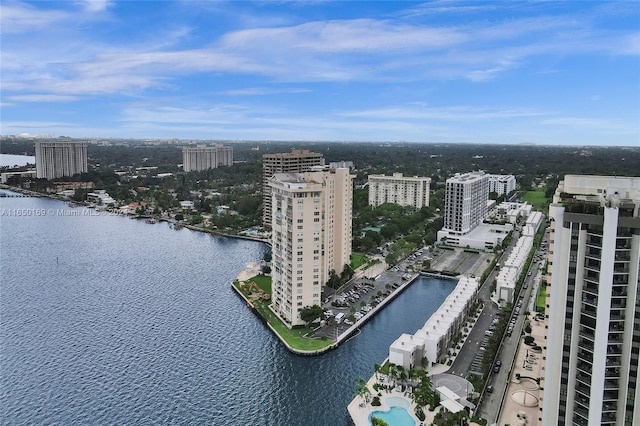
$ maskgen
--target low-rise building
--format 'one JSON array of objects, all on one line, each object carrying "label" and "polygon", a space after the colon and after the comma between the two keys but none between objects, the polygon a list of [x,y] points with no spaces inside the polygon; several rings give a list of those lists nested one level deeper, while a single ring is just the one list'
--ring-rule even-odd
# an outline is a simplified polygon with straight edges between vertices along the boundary
[{"label": "low-rise building", "polygon": [[1,173],[0,176],[0,180],[3,184],[7,183],[10,178],[18,176],[18,177],[25,178],[36,178],[37,173],[36,170],[25,170],[27,171],[5,172]]},{"label": "low-rise building", "polygon": [[462,276],[454,289],[445,300],[437,311],[430,317],[422,328],[412,335],[404,334],[393,342],[389,350],[389,362],[397,365],[401,365],[406,369],[414,368],[422,364],[424,358],[432,364],[444,362],[448,351],[453,344],[453,340],[464,325],[473,303],[479,287],[479,282],[478,278]]},{"label": "low-rise building", "polygon": [[535,232],[532,227],[525,227],[524,231],[506,260],[502,266],[496,280],[496,288],[498,299],[501,305],[514,302],[515,288],[518,280],[524,268],[528,256],[533,246]]},{"label": "low-rise building", "polygon": [[114,205],[118,202],[110,196],[105,190],[96,190],[87,194],[86,201],[91,204],[98,206],[103,206]]},{"label": "low-rise building", "polygon": [[511,223],[515,224],[519,218],[527,218],[531,214],[532,210],[532,206],[528,203],[524,203],[510,202],[506,201],[501,203],[497,206],[495,216],[496,218],[506,220]]}]

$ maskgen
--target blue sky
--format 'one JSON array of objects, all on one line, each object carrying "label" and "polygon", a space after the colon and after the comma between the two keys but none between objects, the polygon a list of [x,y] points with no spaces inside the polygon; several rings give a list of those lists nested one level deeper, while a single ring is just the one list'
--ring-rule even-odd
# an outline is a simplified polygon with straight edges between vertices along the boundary
[{"label": "blue sky", "polygon": [[75,137],[117,137],[244,140],[453,142],[564,145],[640,145],[640,9],[635,2],[553,1],[509,2],[357,2],[308,1],[304,2],[122,1],[51,1],[29,2],[2,0],[1,7],[1,133],[5,135],[25,133],[65,135]]}]

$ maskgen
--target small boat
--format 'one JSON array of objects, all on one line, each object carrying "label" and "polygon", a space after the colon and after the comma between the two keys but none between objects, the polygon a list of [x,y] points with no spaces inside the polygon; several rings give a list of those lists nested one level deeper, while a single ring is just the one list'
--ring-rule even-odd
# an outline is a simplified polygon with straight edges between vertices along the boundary
[{"label": "small boat", "polygon": [[145,219],[145,222],[149,224],[153,224],[157,223],[157,220],[153,218],[149,218]]},{"label": "small boat", "polygon": [[176,224],[173,224],[173,229],[176,230],[181,230],[183,227],[183,225],[178,223],[174,223]]}]

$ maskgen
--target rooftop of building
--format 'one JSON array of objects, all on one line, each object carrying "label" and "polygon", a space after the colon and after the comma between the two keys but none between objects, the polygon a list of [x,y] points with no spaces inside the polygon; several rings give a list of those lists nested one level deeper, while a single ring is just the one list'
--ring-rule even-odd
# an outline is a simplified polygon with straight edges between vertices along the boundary
[{"label": "rooftop of building", "polygon": [[483,171],[471,171],[473,172],[461,173],[456,173],[454,176],[447,179],[447,183],[459,183],[468,182],[481,179],[487,176]]}]

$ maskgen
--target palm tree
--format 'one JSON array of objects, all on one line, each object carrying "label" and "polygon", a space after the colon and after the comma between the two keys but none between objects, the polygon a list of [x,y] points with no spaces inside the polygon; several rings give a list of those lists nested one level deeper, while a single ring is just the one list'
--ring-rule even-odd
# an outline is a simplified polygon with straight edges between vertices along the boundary
[{"label": "palm tree", "polygon": [[365,379],[361,377],[359,377],[357,382],[356,389],[356,393],[358,396],[363,398],[367,403],[368,401],[368,396],[370,393],[367,383]]},{"label": "palm tree", "polygon": [[381,365],[376,363],[374,364],[374,368],[376,380],[378,380],[378,374],[381,368]]},{"label": "palm tree", "polygon": [[371,417],[371,425],[374,426],[389,426],[389,424],[385,421],[382,419],[375,417]]},{"label": "palm tree", "polygon": [[390,378],[391,378],[394,380],[394,384],[397,374],[397,366],[394,364],[390,364],[388,370]]}]

